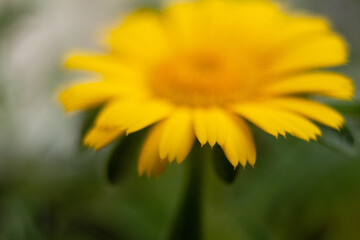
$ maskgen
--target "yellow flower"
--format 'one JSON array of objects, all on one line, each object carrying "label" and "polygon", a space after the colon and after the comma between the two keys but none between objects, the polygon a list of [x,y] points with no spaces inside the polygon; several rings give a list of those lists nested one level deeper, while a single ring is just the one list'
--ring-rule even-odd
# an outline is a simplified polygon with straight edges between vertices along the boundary
[{"label": "yellow flower", "polygon": [[167,164],[175,160],[180,163],[186,158],[196,138],[201,144],[220,145],[233,166],[250,164],[254,165],[256,157],[254,142],[246,120],[274,136],[289,134],[308,141],[321,135],[321,131],[312,121],[337,129],[343,125],[344,119],[339,113],[325,105],[305,97],[311,95],[317,95],[346,100],[352,99],[353,87],[351,80],[340,74],[316,69],[341,65],[347,61],[347,50],[344,40],[333,31],[325,19],[304,14],[288,13],[273,3],[266,1],[222,1],[210,0],[176,4],[165,8],[162,12],[142,11],[133,13],[105,36],[106,53],[79,52],[70,54],[66,62],[67,67],[97,73],[92,80],[72,86],[60,94],[60,100],[68,111],[90,108],[101,104],[105,105],[83,143],[97,150],[108,144],[123,134],[130,134],[154,124],[141,150],[138,167],[139,174],[160,174]]}]

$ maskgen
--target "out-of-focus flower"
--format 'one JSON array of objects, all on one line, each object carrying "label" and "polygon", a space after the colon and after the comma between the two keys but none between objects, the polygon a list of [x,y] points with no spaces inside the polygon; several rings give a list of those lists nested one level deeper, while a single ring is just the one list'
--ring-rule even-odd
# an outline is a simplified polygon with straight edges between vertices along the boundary
[{"label": "out-of-focus flower", "polygon": [[343,39],[332,31],[327,21],[323,18],[294,13],[288,14],[275,4],[265,1],[209,1],[175,4],[161,12],[141,11],[133,13],[106,35],[105,40],[108,52],[104,53],[80,52],[71,54],[65,63],[68,68],[80,69],[98,73],[94,80],[89,80],[71,87],[61,93],[60,100],[68,111],[90,108],[101,104],[105,104],[93,127],[84,139],[85,144],[98,150],[124,133],[129,134],[154,124],[142,148],[138,166],[139,174],[159,174],[169,162],[176,160],[179,164],[186,158],[196,137],[201,144],[220,145],[233,166],[250,164],[255,165],[256,153],[253,138],[245,119],[274,136],[289,134],[308,141],[321,135],[321,131],[311,120],[338,130],[344,122],[344,117],[327,106],[309,99],[304,95],[317,95],[346,100],[352,99],[353,87],[351,80],[340,74],[314,69],[342,65],[347,61],[347,50]]}]

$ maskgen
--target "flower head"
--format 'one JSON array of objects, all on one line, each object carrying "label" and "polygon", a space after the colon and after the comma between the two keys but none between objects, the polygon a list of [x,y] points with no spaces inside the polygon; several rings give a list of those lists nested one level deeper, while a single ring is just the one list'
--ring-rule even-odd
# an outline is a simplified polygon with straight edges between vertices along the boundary
[{"label": "flower head", "polygon": [[341,65],[346,62],[347,52],[344,40],[337,34],[333,32],[325,19],[302,14],[288,13],[273,3],[266,1],[230,1],[210,0],[176,4],[166,8],[162,12],[142,11],[133,13],[105,36],[106,53],[72,53],[66,61],[66,67],[98,73],[94,79],[73,86],[61,93],[60,100],[68,111],[90,108],[104,103],[103,108],[84,140],[85,144],[98,150],[121,135],[135,132],[153,124],[141,150],[138,168],[140,174],[159,174],[168,163],[176,160],[179,164],[186,158],[196,137],[201,144],[220,145],[233,166],[255,164],[256,154],[253,138],[246,121],[251,122],[266,132],[277,137],[287,133],[307,141],[321,135],[321,131],[312,121],[337,129],[344,123],[344,118],[334,110],[305,96],[317,95],[346,100],[351,99],[353,92],[352,81],[340,74],[316,69]]}]

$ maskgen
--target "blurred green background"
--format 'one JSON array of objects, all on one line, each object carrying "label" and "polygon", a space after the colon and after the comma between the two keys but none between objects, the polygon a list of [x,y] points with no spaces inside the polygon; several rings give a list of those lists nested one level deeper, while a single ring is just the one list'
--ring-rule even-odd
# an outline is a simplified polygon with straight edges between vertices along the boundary
[{"label": "blurred green background", "polygon": [[[91,116],[84,113],[66,116],[54,97],[59,85],[75,78],[74,74],[64,71],[61,66],[61,60],[64,53],[73,47],[93,48],[97,46],[95,39],[97,29],[131,9],[147,6],[154,7],[161,5],[160,1],[128,0],[0,0],[0,240],[46,239],[63,240],[104,240],[169,239],[181,213],[186,213],[190,224],[200,224],[203,239],[210,240],[294,239],[317,240],[360,239],[360,108],[358,95],[353,103],[332,103],[346,115],[348,132],[339,134],[325,129],[325,137],[318,143],[309,143],[292,138],[277,140],[254,128],[258,156],[255,168],[243,169],[233,183],[226,183],[218,176],[211,159],[203,159],[202,165],[203,179],[199,211],[181,208],[186,192],[188,169],[191,162],[187,161],[179,167],[173,164],[157,179],[137,176],[135,159],[124,157],[112,160],[109,174],[109,160],[114,144],[97,153],[80,146],[83,127]],[[286,6],[328,16],[334,24],[334,28],[347,38],[351,51],[349,65],[335,69],[351,77],[359,86],[360,72],[360,0],[282,0]],[[142,136],[133,136],[135,142]],[[197,214],[201,217],[198,223]]]}]

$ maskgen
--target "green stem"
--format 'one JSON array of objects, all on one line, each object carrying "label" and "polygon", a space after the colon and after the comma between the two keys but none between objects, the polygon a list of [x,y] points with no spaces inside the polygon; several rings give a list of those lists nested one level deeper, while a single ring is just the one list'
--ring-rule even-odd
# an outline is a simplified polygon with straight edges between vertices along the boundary
[{"label": "green stem", "polygon": [[202,205],[201,201],[202,167],[201,163],[202,157],[200,153],[200,146],[195,145],[193,151],[192,158],[188,160],[188,164],[189,169],[188,176],[188,181],[186,189],[185,196],[179,210],[179,212],[175,222],[175,224],[170,234],[169,240],[185,240],[183,239],[192,240],[200,240],[202,236],[201,231],[202,228],[201,223],[201,215],[202,211],[201,205]]}]

